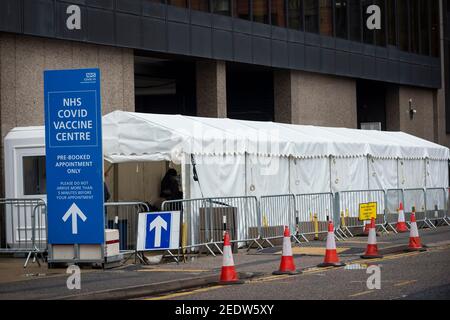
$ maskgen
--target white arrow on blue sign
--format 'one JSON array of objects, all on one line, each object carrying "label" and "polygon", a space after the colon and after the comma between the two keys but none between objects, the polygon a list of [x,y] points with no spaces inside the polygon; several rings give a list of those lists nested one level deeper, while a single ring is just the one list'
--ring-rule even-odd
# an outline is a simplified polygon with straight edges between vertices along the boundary
[{"label": "white arrow on blue sign", "polygon": [[67,221],[69,217],[72,217],[72,234],[78,234],[78,217],[80,217],[80,218],[83,222],[87,220],[87,218],[77,205],[74,202],[65,214],[62,219],[65,223]]},{"label": "white arrow on blue sign", "polygon": [[180,214],[179,210],[174,212],[164,212],[144,213],[140,213],[138,223],[138,241],[137,245],[138,251],[155,250],[165,250],[178,248],[179,243],[180,223]]}]

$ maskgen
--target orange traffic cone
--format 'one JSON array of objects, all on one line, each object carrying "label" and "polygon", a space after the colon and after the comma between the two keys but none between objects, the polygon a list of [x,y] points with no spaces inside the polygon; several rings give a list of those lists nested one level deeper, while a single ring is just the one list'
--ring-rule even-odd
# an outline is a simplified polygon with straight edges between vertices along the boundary
[{"label": "orange traffic cone", "polygon": [[327,239],[326,246],[326,251],[323,263],[318,265],[318,267],[328,267],[332,266],[337,267],[345,266],[345,264],[340,262],[337,252],[336,247],[334,231],[334,227],[333,223],[329,220],[328,229]]},{"label": "orange traffic cone", "polygon": [[363,234],[361,235],[368,236],[370,228],[370,221],[368,224],[365,220],[364,223],[364,227]]},{"label": "orange traffic cone", "polygon": [[402,202],[401,201],[399,206],[398,213],[398,221],[396,225],[396,231],[399,233],[403,233],[408,231],[407,224],[406,226],[404,211]]},{"label": "orange traffic cone", "polygon": [[289,227],[285,226],[283,242],[282,255],[279,270],[273,272],[274,275],[280,275],[284,274],[293,275],[301,273],[302,272],[297,271],[295,265],[292,252],[291,241],[291,237]]},{"label": "orange traffic cone", "polygon": [[378,253],[378,248],[376,238],[376,230],[375,219],[373,218],[372,217],[371,221],[368,239],[368,243],[367,248],[365,254],[360,257],[364,259],[369,259],[382,258],[383,256]]},{"label": "orange traffic cone", "polygon": [[417,224],[415,216],[415,209],[414,206],[411,213],[410,222],[410,232],[409,245],[407,249],[407,251],[426,251],[426,249],[422,246],[421,241],[419,236]]},{"label": "orange traffic cone", "polygon": [[225,232],[224,236],[223,257],[223,261],[219,284],[239,284],[243,282],[238,279],[238,275],[235,269],[233,257],[231,247],[230,238],[228,232]]}]

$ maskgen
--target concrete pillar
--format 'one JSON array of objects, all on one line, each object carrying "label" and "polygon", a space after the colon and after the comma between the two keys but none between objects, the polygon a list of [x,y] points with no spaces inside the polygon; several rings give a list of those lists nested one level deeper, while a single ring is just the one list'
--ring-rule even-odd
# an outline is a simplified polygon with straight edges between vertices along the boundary
[{"label": "concrete pillar", "polygon": [[226,63],[222,61],[208,61],[197,61],[196,66],[196,87],[197,109],[197,116],[210,117],[223,118],[227,117],[226,85]]},{"label": "concrete pillar", "polygon": [[[436,98],[435,100],[436,90],[416,87],[404,86],[395,86],[387,90],[386,104],[387,126],[387,131],[403,131],[430,141],[434,141],[435,137],[435,127]],[[409,100],[412,99],[412,105],[416,112],[413,118],[410,118],[409,107]]]},{"label": "concrete pillar", "polygon": [[441,62],[441,73],[442,85],[441,89],[437,90],[435,97],[435,104],[436,108],[435,113],[435,127],[434,140],[438,143],[445,146],[450,147],[450,134],[447,134],[447,131],[450,131],[450,128],[446,128],[446,99],[450,99],[450,97],[446,97],[445,92],[445,81],[446,77],[450,76],[450,72],[448,70],[450,66],[445,64],[445,55],[446,53],[444,49],[445,47],[445,30],[446,26],[444,23],[444,6],[443,1],[439,1],[440,5],[440,30],[441,48],[440,52]]},{"label": "concrete pillar", "polygon": [[275,70],[274,73],[274,117],[275,122],[284,123],[296,123],[296,120],[299,119],[299,100],[295,98],[297,93],[296,91],[297,77],[293,71],[287,70]]},{"label": "concrete pillar", "polygon": [[[1,138],[0,147],[3,157],[3,142],[6,135],[12,128],[20,126],[35,126],[44,124],[43,71],[51,69],[90,68],[99,67],[101,72],[102,108],[103,114],[119,109],[129,111],[134,111],[134,50],[88,44],[81,44],[76,42],[2,33],[0,33],[0,115],[1,121],[0,134]],[[0,196],[4,195],[3,188],[3,174],[1,174]],[[0,165],[3,167],[3,160]]]},{"label": "concrete pillar", "polygon": [[275,121],[280,122],[298,124],[337,127],[357,128],[357,111],[356,84],[355,80],[347,78],[312,73],[300,71],[275,71],[274,76]]}]

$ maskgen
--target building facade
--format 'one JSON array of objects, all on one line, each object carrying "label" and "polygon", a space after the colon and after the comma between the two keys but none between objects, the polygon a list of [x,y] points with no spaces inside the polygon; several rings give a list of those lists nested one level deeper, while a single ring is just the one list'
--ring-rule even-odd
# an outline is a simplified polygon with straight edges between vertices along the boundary
[{"label": "building facade", "polygon": [[[1,0],[0,5],[0,96],[1,154],[3,158],[3,138],[13,127],[43,125],[43,70],[55,69],[100,67],[102,75],[102,92],[103,114],[118,109],[131,111],[157,113],[178,113],[190,115],[284,122],[288,123],[359,128],[372,124],[383,130],[401,130],[450,147],[450,79],[449,75],[450,1],[446,0],[46,0]],[[380,9],[380,29],[369,29],[367,21],[378,17],[373,5]]]}]

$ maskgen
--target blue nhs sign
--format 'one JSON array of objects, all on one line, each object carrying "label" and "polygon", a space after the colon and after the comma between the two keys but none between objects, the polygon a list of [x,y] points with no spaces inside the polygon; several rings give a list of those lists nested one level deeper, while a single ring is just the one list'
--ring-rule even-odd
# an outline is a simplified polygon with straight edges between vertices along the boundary
[{"label": "blue nhs sign", "polygon": [[103,174],[103,163],[101,121],[100,76],[99,69],[81,69],[77,70],[44,71],[45,125],[46,159],[48,222],[48,243],[53,244],[100,244],[104,243]]}]

